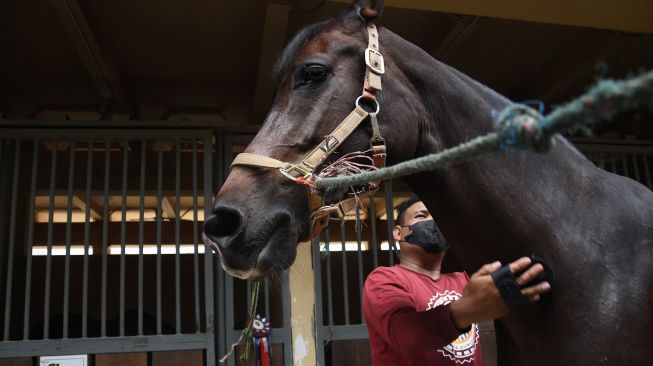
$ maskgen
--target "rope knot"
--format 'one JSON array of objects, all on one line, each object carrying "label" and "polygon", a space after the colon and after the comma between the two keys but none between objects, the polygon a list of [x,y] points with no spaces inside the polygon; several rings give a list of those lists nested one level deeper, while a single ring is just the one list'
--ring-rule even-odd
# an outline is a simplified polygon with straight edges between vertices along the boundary
[{"label": "rope knot", "polygon": [[500,137],[500,148],[505,149],[512,146],[531,149],[537,152],[545,152],[549,150],[552,145],[553,140],[550,133],[547,133],[543,127],[544,121],[544,117],[534,109],[522,104],[513,104],[504,109],[499,115],[495,123],[495,130]]},{"label": "rope knot", "polygon": [[299,184],[309,186],[307,187],[315,188],[314,179],[313,181],[312,177],[307,179],[301,176],[295,178],[295,182]]}]

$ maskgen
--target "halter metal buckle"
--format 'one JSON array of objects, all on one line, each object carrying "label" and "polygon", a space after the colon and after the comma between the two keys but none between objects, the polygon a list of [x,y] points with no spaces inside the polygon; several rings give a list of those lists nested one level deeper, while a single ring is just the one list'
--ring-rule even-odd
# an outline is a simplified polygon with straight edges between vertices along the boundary
[{"label": "halter metal buckle", "polygon": [[378,51],[374,49],[368,47],[365,51],[365,62],[368,67],[375,73],[380,75],[385,73],[384,60],[382,54]]},{"label": "halter metal buckle", "polygon": [[289,165],[291,166],[280,168],[279,170],[283,175],[294,181],[299,177],[301,177],[305,179],[308,179],[312,174],[312,172],[297,165]]}]

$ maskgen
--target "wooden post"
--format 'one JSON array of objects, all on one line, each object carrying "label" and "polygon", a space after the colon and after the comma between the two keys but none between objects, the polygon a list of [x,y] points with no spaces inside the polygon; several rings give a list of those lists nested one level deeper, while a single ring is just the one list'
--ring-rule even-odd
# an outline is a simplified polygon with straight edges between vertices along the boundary
[{"label": "wooden post", "polygon": [[291,309],[291,331],[293,362],[293,366],[314,366],[317,364],[316,355],[316,345],[314,319],[315,300],[314,277],[312,265],[311,246],[311,242],[305,242],[298,245],[298,251],[296,260],[291,268],[289,277],[290,285]]}]

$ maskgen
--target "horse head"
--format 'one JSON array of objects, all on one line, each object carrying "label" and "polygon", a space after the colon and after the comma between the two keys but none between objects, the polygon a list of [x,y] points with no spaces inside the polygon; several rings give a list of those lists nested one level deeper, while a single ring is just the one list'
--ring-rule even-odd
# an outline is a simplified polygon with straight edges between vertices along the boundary
[{"label": "horse head", "polygon": [[[275,68],[276,96],[262,127],[249,146],[235,160],[230,174],[217,196],[212,212],[204,227],[204,239],[219,252],[223,267],[230,274],[241,278],[258,279],[270,273],[287,269],[295,260],[297,244],[316,235],[328,220],[328,213],[316,218],[313,209],[323,203],[309,204],[316,199],[308,187],[297,182],[318,173],[330,162],[350,152],[369,150],[372,135],[385,136],[389,162],[414,156],[418,136],[420,107],[416,104],[392,102],[399,100],[409,100],[412,92],[391,57],[384,60],[381,55],[387,50],[389,55],[399,52],[390,46],[396,36],[384,29],[377,30],[370,21],[382,13],[383,1],[354,1],[346,13],[334,19],[309,26],[298,33],[284,50]],[[385,71],[395,74],[391,80],[383,79],[383,92],[379,92],[381,74]],[[380,106],[385,110],[377,116],[381,128],[374,130],[371,122]],[[391,131],[385,120],[403,126]]]}]

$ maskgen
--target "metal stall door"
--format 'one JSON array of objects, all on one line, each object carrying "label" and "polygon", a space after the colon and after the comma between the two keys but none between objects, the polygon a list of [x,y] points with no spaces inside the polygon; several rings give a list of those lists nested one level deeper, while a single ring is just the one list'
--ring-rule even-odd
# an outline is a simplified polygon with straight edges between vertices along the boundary
[{"label": "metal stall door", "polygon": [[173,129],[4,129],[0,141],[0,276],[3,295],[0,352],[0,358],[76,354],[90,354],[97,366],[131,359],[132,364],[166,365],[181,357],[189,364],[215,365],[213,261],[210,251],[206,251],[201,239],[202,221],[211,209],[213,136],[211,130]]},{"label": "metal stall door", "polygon": [[398,262],[397,246],[392,235],[394,224],[394,206],[410,196],[404,187],[393,193],[393,182],[385,182],[382,189],[373,196],[362,196],[360,202],[360,206],[353,212],[349,212],[344,220],[332,222],[313,242],[313,266],[315,270],[316,314],[316,336],[318,364],[323,365],[351,364],[355,358],[359,364],[370,364],[367,330],[362,312],[362,294],[364,282],[368,274],[379,265],[391,266]]},{"label": "metal stall door", "polygon": [[[252,306],[252,298],[251,293],[252,283],[227,275],[219,268],[217,280],[219,293],[224,294],[224,302],[218,302],[218,315],[220,323],[225,325],[218,330],[225,333],[219,339],[224,339],[224,343],[219,345],[219,359],[223,358],[227,365],[248,365],[251,361],[251,351],[247,362],[242,357],[246,340],[242,339],[231,354],[225,358],[232,346],[239,338],[247,323],[249,310]],[[290,298],[289,279],[288,270],[275,276],[265,278],[261,284],[259,297],[255,313],[267,318],[271,324],[271,341],[272,365],[277,366],[284,365],[288,366],[292,365],[292,350],[290,320]],[[242,152],[255,136],[251,134],[227,134],[219,134],[217,146],[222,148],[218,154],[218,171],[216,175],[219,187],[223,184],[229,173],[229,168],[236,154]]]}]

